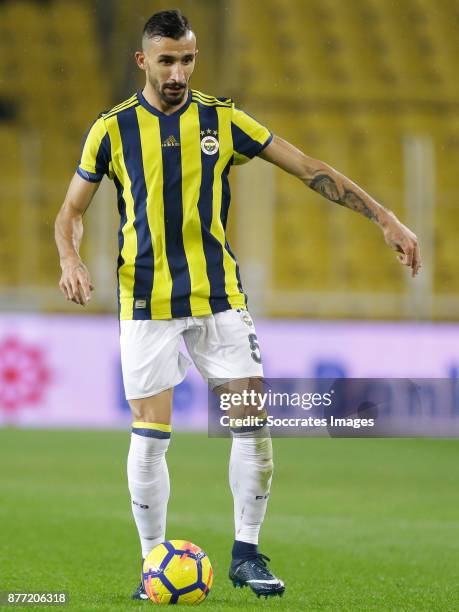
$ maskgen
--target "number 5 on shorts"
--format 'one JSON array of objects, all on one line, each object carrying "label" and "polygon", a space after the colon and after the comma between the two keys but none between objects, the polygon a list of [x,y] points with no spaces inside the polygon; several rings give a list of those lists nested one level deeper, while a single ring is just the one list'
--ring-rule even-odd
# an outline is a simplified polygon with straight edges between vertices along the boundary
[{"label": "number 5 on shorts", "polygon": [[249,343],[251,351],[251,355],[253,360],[258,363],[261,364],[261,355],[257,337],[257,335],[253,333],[248,335]]}]

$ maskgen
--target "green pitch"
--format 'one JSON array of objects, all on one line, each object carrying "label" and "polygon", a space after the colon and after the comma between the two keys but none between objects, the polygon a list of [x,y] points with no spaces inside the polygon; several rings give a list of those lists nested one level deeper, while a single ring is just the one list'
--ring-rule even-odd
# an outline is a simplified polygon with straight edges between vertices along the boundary
[{"label": "green pitch", "polygon": [[[275,440],[275,479],[268,513],[262,534],[262,551],[272,558],[271,569],[286,581],[284,599],[258,600],[247,589],[235,591],[226,576],[232,539],[232,510],[227,478],[228,440],[209,440],[206,436],[174,434],[168,456],[172,488],[169,510],[168,537],[190,539],[203,547],[211,559],[215,572],[214,588],[200,609],[223,610],[339,610],[442,611],[459,609],[459,441],[407,440],[343,440],[315,439]],[[140,562],[136,531],[131,517],[125,475],[125,462],[129,440],[129,433],[105,432],[18,431],[0,430],[0,591],[68,591],[71,602],[59,610],[110,610],[151,609],[151,602],[131,602],[129,598],[139,579]],[[51,609],[35,605],[34,610]]]}]

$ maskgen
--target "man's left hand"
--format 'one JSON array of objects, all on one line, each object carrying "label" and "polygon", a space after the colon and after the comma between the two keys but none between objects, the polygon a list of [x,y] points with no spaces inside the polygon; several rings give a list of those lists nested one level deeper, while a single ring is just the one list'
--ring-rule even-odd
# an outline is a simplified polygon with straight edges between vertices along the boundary
[{"label": "man's left hand", "polygon": [[398,253],[397,259],[403,264],[411,268],[413,278],[418,273],[421,267],[421,256],[417,236],[397,219],[392,213],[383,228],[384,237],[386,242],[392,249]]}]

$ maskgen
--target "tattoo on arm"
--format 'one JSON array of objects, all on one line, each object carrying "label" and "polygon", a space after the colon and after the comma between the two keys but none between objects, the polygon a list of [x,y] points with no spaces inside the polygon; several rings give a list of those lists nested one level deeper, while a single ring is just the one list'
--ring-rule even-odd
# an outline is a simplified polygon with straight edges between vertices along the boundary
[{"label": "tattoo on arm", "polygon": [[341,204],[340,199],[338,188],[335,181],[327,174],[319,174],[313,178],[309,184],[310,188],[316,191],[321,195],[330,200]]},{"label": "tattoo on arm", "polygon": [[358,194],[351,190],[345,190],[343,201],[341,203],[351,209],[362,214],[369,219],[373,221],[378,221],[378,217],[376,213],[371,209],[368,206],[364,201]]},{"label": "tattoo on arm", "polygon": [[369,219],[378,222],[378,216],[365,202],[363,198],[351,189],[345,189],[341,195],[335,180],[329,174],[321,173],[314,177],[309,183],[309,187],[328,199],[332,201],[362,214]]}]

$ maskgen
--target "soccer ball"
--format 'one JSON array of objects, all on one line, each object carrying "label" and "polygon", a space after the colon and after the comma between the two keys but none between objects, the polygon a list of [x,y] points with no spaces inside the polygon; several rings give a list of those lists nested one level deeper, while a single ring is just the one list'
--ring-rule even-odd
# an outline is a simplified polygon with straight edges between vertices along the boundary
[{"label": "soccer ball", "polygon": [[146,593],[155,604],[186,604],[195,605],[201,603],[207,596],[213,583],[213,575],[211,563],[205,552],[198,546],[186,540],[170,540],[157,545],[144,560],[143,569],[143,580]]}]

